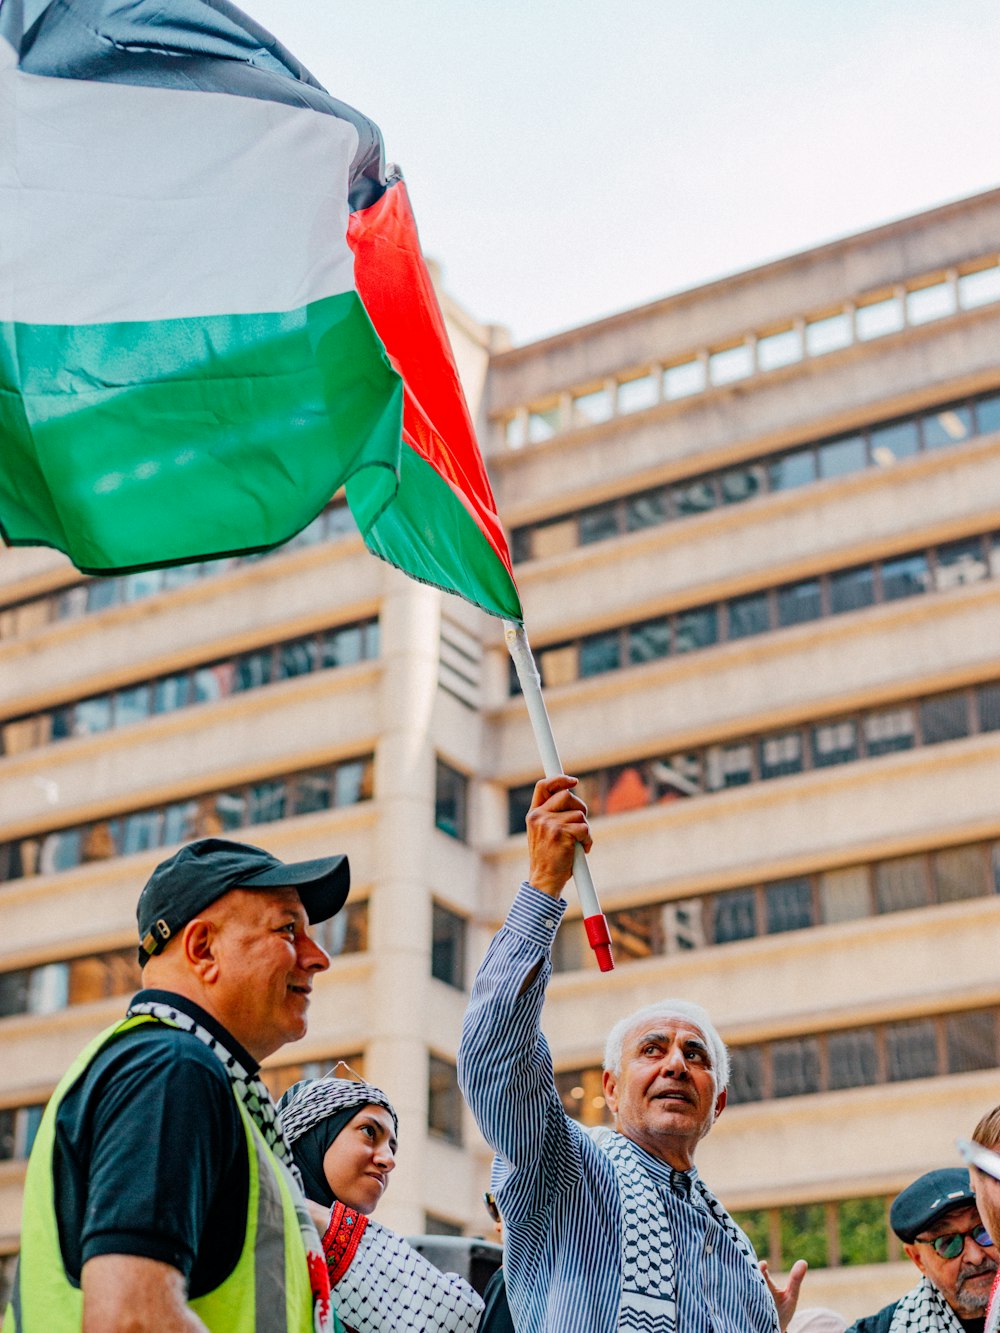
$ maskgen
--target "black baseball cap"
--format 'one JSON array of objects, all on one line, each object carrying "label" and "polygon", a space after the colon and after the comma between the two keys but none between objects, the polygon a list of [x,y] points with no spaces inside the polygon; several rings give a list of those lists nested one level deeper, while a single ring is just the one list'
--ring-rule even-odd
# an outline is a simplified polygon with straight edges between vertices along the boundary
[{"label": "black baseball cap", "polygon": [[207,907],[234,888],[263,889],[290,887],[297,889],[310,924],[327,920],[342,908],[349,894],[350,874],[347,856],[340,855],[287,864],[263,849],[248,844],[212,837],[191,842],[156,867],[140,895],[137,907],[140,967],[165,947],[174,934]]},{"label": "black baseball cap", "polygon": [[890,1210],[890,1226],[903,1243],[912,1243],[923,1230],[949,1211],[975,1203],[975,1195],[971,1185],[968,1171],[963,1168],[940,1168],[928,1172],[903,1190],[894,1201]]}]

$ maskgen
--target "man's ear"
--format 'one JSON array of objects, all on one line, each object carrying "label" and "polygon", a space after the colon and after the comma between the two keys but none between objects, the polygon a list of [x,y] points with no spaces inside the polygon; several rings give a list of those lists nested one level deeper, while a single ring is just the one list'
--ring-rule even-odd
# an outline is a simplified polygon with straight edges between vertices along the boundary
[{"label": "man's ear", "polygon": [[904,1244],[903,1249],[906,1254],[922,1274],[926,1273],[925,1265],[918,1247],[912,1244]]},{"label": "man's ear", "polygon": [[205,984],[211,984],[218,978],[219,968],[217,953],[218,931],[216,924],[208,918],[196,917],[185,926],[182,938],[182,945],[187,963],[196,976]]},{"label": "man's ear", "polygon": [[617,1085],[617,1075],[604,1069],[602,1079],[605,1101],[612,1114],[617,1116],[618,1108]]},{"label": "man's ear", "polygon": [[719,1094],[716,1100],[713,1122],[718,1119],[727,1104],[728,1096],[728,1088],[724,1088]]}]

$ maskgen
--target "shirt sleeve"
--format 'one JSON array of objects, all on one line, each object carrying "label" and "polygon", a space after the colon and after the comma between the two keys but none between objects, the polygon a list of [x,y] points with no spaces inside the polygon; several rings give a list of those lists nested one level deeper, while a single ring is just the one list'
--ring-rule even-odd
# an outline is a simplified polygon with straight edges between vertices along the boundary
[{"label": "shirt sleeve", "polygon": [[[551,1055],[540,1027],[540,1017],[551,969],[551,946],[567,905],[526,884],[521,885],[504,925],[492,942],[476,977],[464,1024],[458,1059],[459,1085],[483,1135],[495,1153],[494,1188],[501,1213],[509,1224],[536,1216],[549,1205],[554,1192],[575,1182],[581,1175],[581,1129],[567,1118],[556,1090]],[[535,967],[539,973],[522,994],[522,988]]]},{"label": "shirt sleeve", "polygon": [[189,1279],[214,1196],[228,1175],[236,1152],[242,1148],[242,1126],[225,1071],[211,1053],[186,1042],[167,1039],[121,1043],[100,1073],[100,1086],[93,1097],[86,1185],[86,1204],[81,1239],[81,1261],[103,1254],[124,1254],[167,1262]]}]

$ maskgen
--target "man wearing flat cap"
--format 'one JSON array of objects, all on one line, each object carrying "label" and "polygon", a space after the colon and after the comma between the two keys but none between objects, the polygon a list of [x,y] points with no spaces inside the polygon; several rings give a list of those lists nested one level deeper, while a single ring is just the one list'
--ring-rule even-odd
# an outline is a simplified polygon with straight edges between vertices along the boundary
[{"label": "man wearing flat cap", "polygon": [[996,1247],[981,1221],[967,1169],[943,1168],[927,1172],[902,1191],[890,1207],[890,1224],[922,1278],[910,1292],[873,1315],[858,1320],[847,1333],[964,1333],[983,1333],[986,1310],[998,1263]]},{"label": "man wearing flat cap", "polygon": [[123,1018],[86,1047],[48,1102],[28,1165],[21,1252],[8,1320],[17,1333],[197,1333],[312,1333],[339,1328],[330,1306],[321,1247],[305,1206],[291,1154],[258,1069],[262,1059],[305,1034],[312,981],[330,962],[307,929],[341,910],[349,889],[349,868],[343,856],[286,865],[264,850],[215,837],[190,843],[157,867],[140,895],[137,911],[142,986]]}]

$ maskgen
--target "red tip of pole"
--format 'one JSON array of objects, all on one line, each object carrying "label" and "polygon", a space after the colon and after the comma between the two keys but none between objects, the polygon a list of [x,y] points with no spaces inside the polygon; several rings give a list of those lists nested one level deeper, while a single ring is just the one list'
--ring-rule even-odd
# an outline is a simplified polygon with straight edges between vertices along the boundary
[{"label": "red tip of pole", "polygon": [[594,952],[601,972],[606,972],[614,970],[614,963],[611,947],[611,938],[606,918],[603,913],[584,918],[584,924],[587,937],[590,946]]}]

